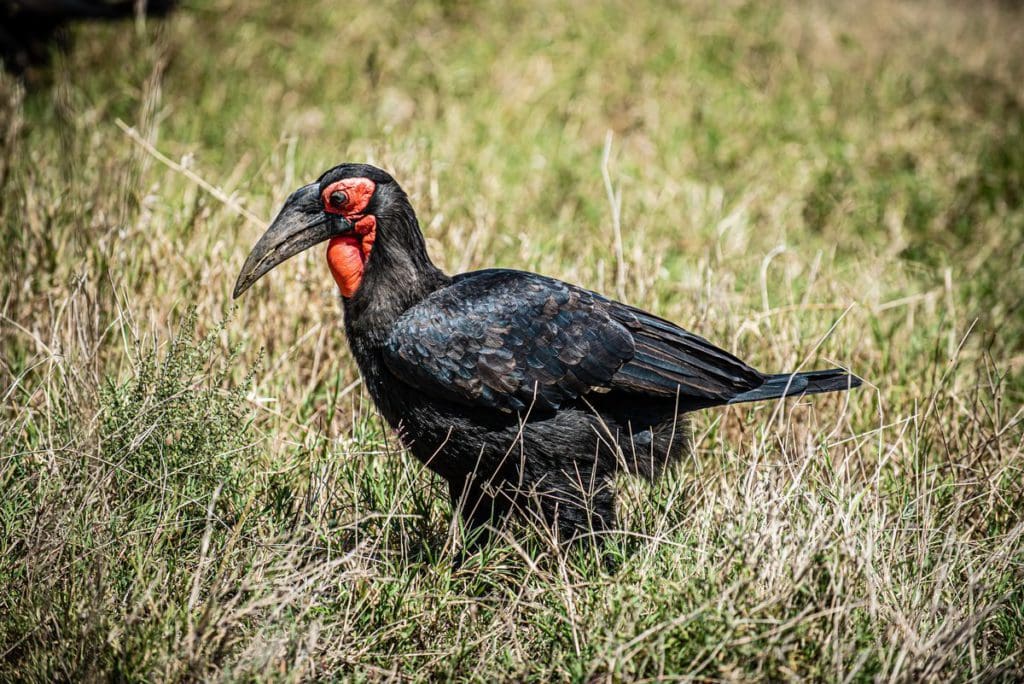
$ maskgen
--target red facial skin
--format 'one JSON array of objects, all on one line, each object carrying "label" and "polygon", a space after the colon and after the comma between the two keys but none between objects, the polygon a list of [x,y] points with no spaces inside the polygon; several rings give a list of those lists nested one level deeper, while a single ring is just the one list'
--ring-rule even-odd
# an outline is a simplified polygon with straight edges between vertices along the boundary
[{"label": "red facial skin", "polygon": [[[323,206],[328,213],[340,214],[355,224],[355,234],[332,238],[328,243],[327,258],[330,269],[343,297],[350,298],[354,295],[361,283],[365,267],[376,237],[376,220],[374,216],[363,214],[375,190],[375,182],[366,178],[348,178],[333,183],[324,189],[322,195]],[[332,203],[331,196],[338,191],[344,192],[347,198],[345,203],[339,206]]]}]

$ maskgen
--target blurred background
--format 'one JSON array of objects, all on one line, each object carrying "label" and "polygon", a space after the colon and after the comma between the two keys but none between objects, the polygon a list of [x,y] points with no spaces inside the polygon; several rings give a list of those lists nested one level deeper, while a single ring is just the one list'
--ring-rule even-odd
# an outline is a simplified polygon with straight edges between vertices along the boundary
[{"label": "blurred background", "polygon": [[[1009,677],[1019,665],[1024,609],[1021,587],[1021,405],[1024,383],[1024,17],[1014,2],[582,2],[237,2],[111,3],[2,1],[0,5],[0,245],[0,395],[4,396],[0,486],[0,677],[226,678],[356,674],[372,679],[439,676],[638,677],[685,671],[707,677]],[[448,272],[498,266],[538,271],[619,297],[700,333],[765,370],[838,364],[871,384],[848,398],[822,398],[784,412],[733,409],[697,418],[695,464],[653,493],[637,486],[623,497],[624,524],[651,540],[613,581],[586,569],[540,572],[503,548],[469,579],[450,568],[449,510],[433,498],[439,485],[396,447],[366,401],[345,344],[336,290],[317,249],[287,263],[231,310],[230,288],[246,254],[288,193],[341,161],[368,161],[389,170],[410,194],[435,261]],[[621,219],[621,251],[613,241],[614,215]]]}]

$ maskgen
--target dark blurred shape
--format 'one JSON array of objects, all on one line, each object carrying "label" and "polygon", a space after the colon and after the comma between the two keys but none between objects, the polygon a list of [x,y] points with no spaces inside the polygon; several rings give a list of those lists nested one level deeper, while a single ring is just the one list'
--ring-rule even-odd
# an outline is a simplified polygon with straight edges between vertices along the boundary
[{"label": "dark blurred shape", "polygon": [[140,16],[165,16],[173,7],[177,0],[0,0],[0,60],[7,71],[23,75],[29,68],[48,64],[54,44],[62,48],[65,42],[64,30],[71,22],[87,20],[114,20]]}]

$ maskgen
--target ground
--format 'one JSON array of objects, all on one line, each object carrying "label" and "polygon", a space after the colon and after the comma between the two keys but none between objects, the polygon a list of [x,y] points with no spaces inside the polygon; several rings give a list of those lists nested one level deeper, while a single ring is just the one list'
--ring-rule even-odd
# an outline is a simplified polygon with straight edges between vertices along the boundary
[{"label": "ground", "polygon": [[[1024,646],[1024,307],[1024,16],[1008,2],[549,3],[500,8],[457,3],[218,2],[186,2],[169,20],[75,27],[66,53],[22,81],[0,76],[0,231],[5,273],[0,286],[0,679],[291,680],[308,678],[611,681],[687,676],[699,679],[934,680],[1019,677]],[[244,257],[287,193],[341,161],[370,161],[391,171],[410,193],[436,261],[449,273],[494,265],[535,270],[623,298],[700,333],[768,372],[844,365],[867,381],[857,392],[709,411],[696,416],[694,457],[653,487],[624,481],[614,575],[586,554],[559,556],[535,530],[518,529],[454,570],[458,538],[441,483],[401,450],[367,401],[343,338],[340,303],[319,249],[279,267],[232,308],[230,290]]]}]

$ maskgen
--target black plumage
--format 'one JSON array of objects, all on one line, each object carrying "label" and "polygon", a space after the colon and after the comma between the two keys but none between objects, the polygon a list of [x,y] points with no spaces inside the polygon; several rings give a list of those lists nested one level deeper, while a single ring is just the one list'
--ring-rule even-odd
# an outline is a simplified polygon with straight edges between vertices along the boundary
[{"label": "black plumage", "polygon": [[609,315],[610,302],[591,292],[532,273],[494,269],[459,275],[403,313],[393,324],[383,354],[385,365],[393,374],[424,393],[439,396],[466,406],[520,412],[531,410],[546,412],[566,407],[593,390],[608,390],[617,371],[636,354],[633,336]]},{"label": "black plumage", "polygon": [[[511,511],[538,516],[564,541],[607,530],[615,526],[613,480],[621,472],[652,478],[689,449],[687,412],[712,406],[847,389],[861,382],[842,369],[766,376],[724,350],[666,320],[579,287],[533,273],[495,268],[448,277],[431,263],[409,199],[389,175],[371,166],[346,164],[333,169],[292,197],[305,196],[301,211],[286,207],[259,244],[296,242],[296,220],[316,227],[317,239],[351,235],[354,222],[370,214],[376,221],[376,235],[355,293],[344,299],[346,335],[367,387],[378,408],[414,455],[447,480],[452,498],[471,528],[498,521]],[[336,217],[316,215],[316,197],[349,178],[369,179],[375,186],[372,198],[357,214]],[[239,277],[235,296],[295,250],[274,254],[269,267],[267,247],[255,249]]]},{"label": "black plumage", "polygon": [[53,48],[64,44],[63,29],[74,22],[83,21],[109,21],[138,16],[158,17],[166,15],[175,5],[175,0],[52,0],[0,0],[0,61],[6,70],[20,74],[33,66],[47,63]]}]

